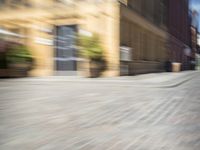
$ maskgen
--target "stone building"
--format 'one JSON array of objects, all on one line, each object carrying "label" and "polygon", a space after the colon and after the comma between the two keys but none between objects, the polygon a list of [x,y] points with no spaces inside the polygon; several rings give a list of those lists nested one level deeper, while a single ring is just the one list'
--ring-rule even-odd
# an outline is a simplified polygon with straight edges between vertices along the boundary
[{"label": "stone building", "polygon": [[169,40],[168,45],[169,57],[170,61],[182,63],[182,70],[186,70],[190,69],[190,56],[186,55],[184,52],[184,50],[190,48],[191,50],[191,39],[190,28],[189,9],[189,1],[187,0],[175,0],[177,1],[172,0],[168,0],[168,24]]},{"label": "stone building", "polygon": [[132,48],[132,62],[121,62],[121,65],[128,65],[129,70],[129,74],[133,74],[153,72],[164,71],[164,62],[166,61],[167,57],[166,44],[168,39],[167,26],[167,13],[166,15],[167,7],[165,1],[161,0],[131,0],[127,2],[127,6],[123,5],[120,6],[120,45],[125,45]]},{"label": "stone building", "polygon": [[[179,54],[184,44],[187,44],[188,36],[184,29],[187,28],[187,20],[184,19],[179,21],[174,19],[186,17],[187,13],[187,1],[178,0],[177,4],[168,13],[168,9],[175,1],[171,0],[170,6],[165,0],[83,0],[47,0],[43,1],[39,0],[2,0],[0,7],[0,28],[22,35],[20,40],[30,47],[30,49],[36,60],[36,66],[34,70],[29,73],[34,76],[58,75],[79,74],[82,70],[83,61],[78,56],[76,44],[76,37],[77,33],[85,32],[85,34],[98,33],[100,37],[108,64],[107,71],[103,74],[107,76],[130,75],[143,73],[164,71],[164,62],[170,57],[175,61],[181,61],[184,59]],[[127,52],[123,54],[130,59],[123,60],[122,56],[122,51],[124,47],[129,48]],[[176,24],[181,21],[186,25],[179,29]],[[168,43],[172,43],[176,41],[174,44],[170,44],[170,48],[172,55],[168,56]],[[172,16],[177,8],[179,12],[175,18]],[[182,17],[180,16],[180,12],[185,15]],[[179,7],[179,3],[185,7]],[[170,40],[174,38],[176,40]]]},{"label": "stone building", "polygon": [[92,33],[95,32],[100,36],[108,64],[108,68],[104,75],[109,76],[115,76],[119,75],[119,3],[111,1],[81,0],[47,0],[43,1],[39,0],[5,0],[1,1],[0,18],[0,27],[4,29],[20,35],[24,38],[18,39],[27,45],[28,45],[35,59],[35,69],[29,73],[34,76],[59,75],[76,75],[81,73],[83,61],[79,58],[76,46],[76,35],[80,32]]}]

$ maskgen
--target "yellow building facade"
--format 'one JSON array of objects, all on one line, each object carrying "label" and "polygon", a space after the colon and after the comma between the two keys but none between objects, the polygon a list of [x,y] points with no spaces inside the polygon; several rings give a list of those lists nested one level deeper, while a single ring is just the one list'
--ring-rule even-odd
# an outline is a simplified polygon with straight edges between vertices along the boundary
[{"label": "yellow building facade", "polygon": [[[103,45],[108,63],[108,71],[104,74],[107,76],[114,76],[119,75],[119,52],[117,51],[119,48],[119,21],[119,8],[118,3],[108,2],[104,3],[100,2],[82,1],[70,2],[66,1],[47,0],[43,1],[35,0],[28,1],[22,1],[15,3],[12,1],[7,1],[2,8],[0,14],[0,24],[1,28],[17,33],[24,37],[19,39],[28,45],[35,59],[35,69],[30,72],[30,76],[44,76],[58,74],[65,72],[62,62],[61,64],[61,71],[57,71],[56,66],[56,51],[57,45],[55,45],[58,36],[56,32],[57,28],[61,27],[60,32],[72,32],[69,28],[74,28],[74,37],[78,32],[85,31],[83,32],[95,33],[99,34]],[[78,56],[75,54],[74,56],[66,57],[66,61],[75,61],[75,68],[72,67],[67,71],[73,74],[80,74],[83,62],[79,60]],[[59,45],[62,50],[62,43]],[[58,58],[58,60],[62,61],[62,58]]]},{"label": "yellow building facade", "polygon": [[[35,68],[30,72],[30,76],[69,75],[77,75],[82,74],[84,68],[87,63],[79,58],[75,44],[76,35],[82,32],[86,34],[97,33],[100,37],[105,53],[106,59],[108,64],[107,71],[105,71],[104,76],[117,76],[121,74],[121,68],[122,64],[128,65],[128,74],[132,74],[150,72],[159,71],[163,69],[163,63],[166,58],[165,44],[167,33],[163,30],[157,27],[120,2],[111,0],[104,0],[100,1],[90,0],[76,0],[72,1],[62,0],[47,0],[43,1],[39,0],[23,0],[19,1],[11,0],[7,0],[1,4],[0,19],[0,28],[22,35],[19,40],[29,46],[29,48],[35,59]],[[120,61],[120,46],[122,46],[125,45],[132,48],[132,59],[128,62],[124,62]]]}]

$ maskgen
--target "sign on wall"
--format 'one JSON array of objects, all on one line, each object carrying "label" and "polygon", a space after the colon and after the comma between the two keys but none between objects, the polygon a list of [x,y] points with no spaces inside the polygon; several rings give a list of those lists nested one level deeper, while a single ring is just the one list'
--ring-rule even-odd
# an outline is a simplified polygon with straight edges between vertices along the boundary
[{"label": "sign on wall", "polygon": [[80,29],[79,32],[80,35],[91,37],[93,35],[92,32],[82,29]]},{"label": "sign on wall", "polygon": [[191,56],[191,50],[188,46],[188,48],[186,48],[185,47],[184,52],[186,56]]},{"label": "sign on wall", "polygon": [[121,46],[120,49],[120,60],[123,61],[132,61],[132,48],[125,46]]},{"label": "sign on wall", "polygon": [[36,37],[35,39],[35,43],[43,45],[52,46],[53,44],[53,40],[48,39],[39,37]]}]

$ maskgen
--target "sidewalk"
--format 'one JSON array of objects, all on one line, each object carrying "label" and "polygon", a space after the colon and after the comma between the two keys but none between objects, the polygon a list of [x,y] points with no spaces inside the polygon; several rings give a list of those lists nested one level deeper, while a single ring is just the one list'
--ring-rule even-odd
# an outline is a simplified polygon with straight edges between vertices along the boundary
[{"label": "sidewalk", "polygon": [[113,84],[117,84],[122,83],[126,85],[133,86],[142,86],[161,87],[174,87],[186,82],[191,79],[194,78],[200,74],[200,71],[182,71],[184,72],[174,73],[170,72],[158,73],[142,74],[144,75],[128,76],[111,77],[101,78],[86,78],[78,76],[57,76],[37,77],[24,78],[10,79],[4,79],[0,80],[1,81],[6,81],[13,82],[11,81],[24,82],[77,82],[92,83],[96,83],[101,84],[99,83],[108,84],[106,83]]},{"label": "sidewalk", "polygon": [[142,86],[159,87],[173,87],[178,86],[196,77],[200,74],[200,71],[184,71],[182,72],[175,73],[171,72],[157,73],[152,73],[140,75],[132,76],[127,76],[108,78],[103,79],[107,81],[118,82],[127,82],[136,85],[136,84]]},{"label": "sidewalk", "polygon": [[174,87],[182,84],[194,78],[199,75],[200,72],[198,71],[182,71],[184,72],[174,73],[170,72],[166,73],[162,73],[142,75],[135,78],[138,82],[146,84],[152,84],[156,86],[169,87]]}]

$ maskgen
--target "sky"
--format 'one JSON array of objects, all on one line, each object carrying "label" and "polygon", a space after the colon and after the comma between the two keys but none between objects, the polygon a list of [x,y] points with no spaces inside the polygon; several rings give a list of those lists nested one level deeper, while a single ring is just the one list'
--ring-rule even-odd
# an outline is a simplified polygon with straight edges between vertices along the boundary
[{"label": "sky", "polygon": [[199,20],[198,18],[199,22],[199,31],[200,29],[200,0],[190,0],[190,9],[194,10],[192,9],[194,9],[198,11],[199,13]]}]

